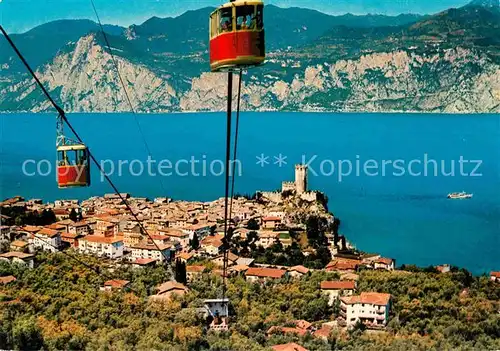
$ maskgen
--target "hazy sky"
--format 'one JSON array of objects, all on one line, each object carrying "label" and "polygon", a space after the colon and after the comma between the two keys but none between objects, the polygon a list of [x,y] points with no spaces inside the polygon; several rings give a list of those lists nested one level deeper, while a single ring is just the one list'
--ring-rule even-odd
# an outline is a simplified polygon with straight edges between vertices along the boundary
[{"label": "hazy sky", "polygon": [[[91,5],[90,0],[0,0],[0,22],[9,32],[23,32],[37,25],[56,19],[83,18],[95,20]],[[450,7],[459,7],[469,2],[469,0],[267,0],[265,4],[272,4],[282,7],[302,7],[315,9],[330,14],[340,14],[349,13],[360,14],[373,13],[393,15],[403,13],[416,13],[423,14],[434,13]],[[103,22],[127,26],[134,23],[139,24],[152,16],[165,17],[178,15],[188,10],[209,6],[216,6],[224,2],[220,0],[94,0],[99,13]]]}]

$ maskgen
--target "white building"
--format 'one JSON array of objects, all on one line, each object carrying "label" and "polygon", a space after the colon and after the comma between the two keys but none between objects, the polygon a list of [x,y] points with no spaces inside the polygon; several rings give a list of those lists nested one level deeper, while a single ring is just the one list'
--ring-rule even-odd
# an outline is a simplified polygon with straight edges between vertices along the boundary
[{"label": "white building", "polygon": [[0,226],[0,243],[9,243],[11,240],[11,227],[9,226]]},{"label": "white building", "polygon": [[179,242],[182,248],[184,248],[188,247],[190,238],[190,234],[189,233],[185,233],[181,230],[171,229],[159,229],[159,233],[164,236],[167,236],[169,240],[176,242]]},{"label": "white building", "polygon": [[388,321],[391,301],[391,295],[386,293],[364,292],[359,295],[340,298],[340,316],[347,326],[354,326],[359,320],[369,328],[381,329],[385,327]]},{"label": "white building", "polygon": [[395,263],[394,259],[382,257],[375,261],[374,262],[374,269],[378,269],[391,271],[395,269]]},{"label": "white building", "polygon": [[201,240],[200,241],[210,234],[211,228],[211,226],[207,224],[195,224],[186,227],[182,229],[183,233],[189,234],[189,240],[193,239],[195,233],[197,236],[198,240]]},{"label": "white building", "polygon": [[122,238],[110,237],[106,237],[94,235],[90,235],[79,239],[79,249],[82,253],[95,255],[99,257],[115,258],[119,258],[123,256],[123,252],[124,246]]},{"label": "white building", "polygon": [[323,294],[327,296],[329,301],[329,305],[332,306],[337,298],[340,296],[348,296],[353,295],[356,285],[355,281],[324,281],[320,283],[320,288]]},{"label": "white building", "polygon": [[30,240],[30,244],[32,244],[33,248],[45,251],[52,252],[56,252],[60,249],[61,245],[61,232],[51,229],[47,228],[43,228],[34,234]]},{"label": "white building", "polygon": [[280,233],[271,231],[259,231],[259,235],[258,233],[259,238],[256,243],[256,245],[261,246],[265,248],[267,248],[271,246],[279,239]]},{"label": "white building", "polygon": [[210,325],[210,329],[218,331],[227,331],[229,326],[228,327],[228,322],[227,318],[229,317],[229,299],[226,298],[222,299],[213,299],[205,300],[205,308],[209,314],[213,319]]},{"label": "white building", "polygon": [[270,268],[256,267],[250,267],[245,273],[245,277],[247,281],[252,282],[264,282],[270,280],[279,279],[283,278],[287,276],[287,272],[286,270]]},{"label": "white building", "polygon": [[172,256],[172,246],[167,244],[159,243],[156,245],[152,243],[148,242],[142,242],[138,244],[131,247],[131,252],[132,260],[143,259],[152,259],[156,261],[162,262],[166,260],[170,260]]},{"label": "white building", "polygon": [[81,222],[76,222],[72,224],[68,225],[68,232],[74,234],[81,235],[85,235],[89,233],[89,227],[87,223],[83,221],[79,221]]},{"label": "white building", "polygon": [[29,268],[34,268],[34,259],[35,255],[19,252],[8,252],[6,253],[0,254],[0,261],[4,261],[9,263],[10,264],[23,264],[27,266]]}]

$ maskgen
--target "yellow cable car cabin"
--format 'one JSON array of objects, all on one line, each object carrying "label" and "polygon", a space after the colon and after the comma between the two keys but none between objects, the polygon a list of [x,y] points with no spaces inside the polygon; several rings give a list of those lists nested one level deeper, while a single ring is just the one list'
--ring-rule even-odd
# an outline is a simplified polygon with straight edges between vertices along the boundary
[{"label": "yellow cable car cabin", "polygon": [[263,16],[264,5],[261,0],[234,0],[223,5],[213,12],[210,16],[210,64],[212,72],[231,70],[237,70],[259,65],[263,63],[265,59],[265,42]]},{"label": "yellow cable car cabin", "polygon": [[75,144],[73,145],[62,145],[57,147],[58,162],[57,169],[57,180],[59,188],[85,187],[90,185],[90,170],[89,153],[87,147],[82,144]]}]

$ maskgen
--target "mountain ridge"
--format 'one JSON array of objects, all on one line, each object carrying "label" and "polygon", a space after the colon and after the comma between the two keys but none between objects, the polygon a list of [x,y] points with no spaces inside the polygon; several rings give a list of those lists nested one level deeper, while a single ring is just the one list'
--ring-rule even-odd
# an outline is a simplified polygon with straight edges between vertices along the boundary
[{"label": "mountain ridge", "polygon": [[[287,9],[278,15],[272,13],[282,9],[268,4],[265,20],[269,51],[266,65],[260,69],[251,71],[245,76],[242,107],[248,110],[331,111],[380,111],[465,112],[498,112],[500,108],[500,41],[500,12],[494,7],[471,4],[460,8],[447,10],[432,16],[404,17],[363,17],[364,23],[355,15],[329,16],[329,24],[318,20],[319,12],[312,10],[297,16],[289,16],[295,9]],[[130,90],[136,95],[137,110],[143,112],[198,111],[216,111],[224,109],[224,80],[220,75],[208,73],[208,44],[206,19],[213,8],[204,8],[173,18],[151,18],[139,25],[109,29],[108,38]],[[115,74],[101,32],[92,30],[92,24],[80,22],[81,27],[90,26],[90,30],[80,37],[66,43],[37,67],[39,73],[69,111],[124,111],[128,109]],[[15,111],[21,108],[42,112],[48,108],[41,95],[34,91],[25,75],[16,72],[0,62],[0,111]],[[93,54],[85,56],[78,48],[92,50]],[[63,35],[75,35],[86,31],[81,29]],[[314,22],[323,22],[315,27]]]}]

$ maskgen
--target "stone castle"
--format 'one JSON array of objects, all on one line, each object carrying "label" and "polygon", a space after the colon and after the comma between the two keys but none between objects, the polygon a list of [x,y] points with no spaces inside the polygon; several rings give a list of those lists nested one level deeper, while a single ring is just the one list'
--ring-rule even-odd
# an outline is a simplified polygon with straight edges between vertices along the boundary
[{"label": "stone castle", "polygon": [[282,182],[282,188],[281,192],[277,191],[273,192],[259,192],[262,196],[274,202],[278,202],[282,201],[282,193],[290,192],[294,195],[306,201],[313,202],[318,199],[318,193],[315,191],[308,191],[308,166],[300,164],[295,166],[295,181],[286,181]]},{"label": "stone castle", "polygon": [[284,181],[282,184],[282,192],[293,191],[297,194],[303,194],[307,192],[308,167],[304,165],[295,165],[295,182]]}]

